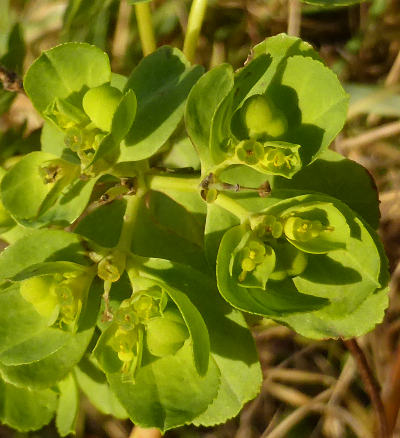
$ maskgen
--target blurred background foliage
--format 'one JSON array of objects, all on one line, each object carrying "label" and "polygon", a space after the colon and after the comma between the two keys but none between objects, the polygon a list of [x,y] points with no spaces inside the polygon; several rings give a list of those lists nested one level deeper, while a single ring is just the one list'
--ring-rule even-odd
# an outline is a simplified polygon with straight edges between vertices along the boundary
[{"label": "blurred background foliage", "polygon": [[[198,49],[196,62],[209,68],[227,61],[238,69],[245,62],[251,47],[269,36],[288,30],[309,42],[318,50],[325,63],[336,72],[350,96],[348,120],[344,130],[331,147],[365,166],[374,177],[380,194],[382,218],[380,232],[385,244],[392,272],[391,303],[384,322],[372,333],[359,340],[380,384],[387,414],[394,437],[400,437],[400,427],[395,427],[400,403],[400,301],[399,296],[400,256],[400,0],[372,0],[357,4],[336,7],[301,3],[297,0],[209,0]],[[248,404],[238,417],[221,426],[205,429],[184,427],[166,434],[170,438],[320,438],[374,438],[373,413],[353,360],[339,341],[314,342],[300,337],[283,326],[251,319],[265,378],[260,397]],[[134,8],[124,0],[0,0],[0,65],[21,75],[41,51],[64,41],[85,41],[99,46],[110,55],[114,72],[126,74],[141,60],[142,54]],[[0,89],[0,164],[7,169],[23,154],[39,148],[41,121],[24,95]],[[182,47],[191,0],[154,0],[151,4],[157,44]],[[78,437],[104,437],[119,438],[141,436],[128,423],[101,414],[83,398],[77,433]],[[5,427],[0,427],[0,437],[57,437],[53,424],[41,431],[28,434],[17,433]]]}]

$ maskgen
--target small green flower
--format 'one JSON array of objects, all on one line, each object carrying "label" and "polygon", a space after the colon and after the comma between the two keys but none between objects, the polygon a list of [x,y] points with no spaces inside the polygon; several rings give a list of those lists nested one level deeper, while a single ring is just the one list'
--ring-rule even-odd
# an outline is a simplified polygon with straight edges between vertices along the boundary
[{"label": "small green flower", "polygon": [[327,226],[323,226],[321,222],[317,220],[308,220],[294,215],[286,219],[284,226],[284,232],[287,238],[291,240],[302,242],[306,242],[312,239],[318,238],[323,231],[332,231],[334,227]]},{"label": "small green flower", "polygon": [[246,278],[247,274],[255,270],[257,266],[264,262],[265,257],[267,252],[264,244],[261,240],[252,239],[247,242],[245,247],[240,251],[239,256],[241,260],[240,265],[242,270],[239,275],[238,280],[239,282],[243,282]]},{"label": "small green flower", "polygon": [[287,169],[289,171],[291,170],[299,164],[296,155],[288,148],[282,148],[266,147],[265,152],[266,152],[264,157],[261,161],[260,164],[264,166],[270,170],[283,170]]},{"label": "small green flower", "polygon": [[138,332],[138,328],[133,325],[128,328],[120,327],[119,326],[116,330],[113,337],[111,339],[110,344],[114,351],[118,353],[118,358],[124,363],[124,367],[128,369],[128,365],[132,362],[135,356],[137,345],[139,339]]},{"label": "small green flower", "polygon": [[276,239],[282,235],[283,231],[283,226],[280,220],[276,218],[276,217],[272,215],[267,215],[259,214],[250,218],[250,223],[252,230],[257,236],[259,238],[269,237],[271,236]]}]

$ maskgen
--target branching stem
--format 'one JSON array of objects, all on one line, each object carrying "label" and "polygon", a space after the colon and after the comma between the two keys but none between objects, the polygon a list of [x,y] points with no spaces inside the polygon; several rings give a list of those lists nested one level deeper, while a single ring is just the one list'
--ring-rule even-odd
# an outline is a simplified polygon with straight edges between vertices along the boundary
[{"label": "branching stem", "polygon": [[245,222],[248,218],[249,212],[236,201],[230,197],[222,193],[219,193],[214,203],[219,206],[230,212],[236,216],[240,219],[241,223]]},{"label": "branching stem", "polygon": [[374,376],[364,353],[357,342],[355,338],[343,341],[345,345],[352,355],[357,364],[358,370],[367,392],[370,398],[378,419],[378,424],[379,438],[389,438],[387,422],[378,384]]},{"label": "branching stem", "polygon": [[166,174],[146,174],[146,182],[149,188],[150,189],[163,192],[169,190],[175,190],[187,192],[199,191],[200,178],[196,176],[173,176]]},{"label": "branching stem", "polygon": [[118,244],[117,245],[117,249],[125,253],[129,253],[134,229],[134,226],[139,208],[141,201],[142,196],[145,194],[145,190],[140,187],[136,194],[128,197],[125,213],[124,215],[122,228]]}]

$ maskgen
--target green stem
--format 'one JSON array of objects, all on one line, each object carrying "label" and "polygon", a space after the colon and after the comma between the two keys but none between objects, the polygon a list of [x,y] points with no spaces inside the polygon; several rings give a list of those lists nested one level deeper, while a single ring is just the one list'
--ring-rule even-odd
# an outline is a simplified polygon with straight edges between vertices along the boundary
[{"label": "green stem", "polygon": [[239,218],[242,224],[247,220],[249,216],[249,212],[236,201],[230,197],[222,193],[219,193],[214,203],[219,206],[230,212]]},{"label": "green stem", "polygon": [[207,6],[207,0],[193,0],[189,15],[188,22],[184,44],[183,51],[185,55],[190,62],[193,62],[197,46],[199,36],[201,28],[204,18]]},{"label": "green stem", "polygon": [[146,183],[149,189],[164,192],[170,190],[175,190],[179,191],[188,192],[198,191],[201,180],[199,177],[175,176],[166,175],[158,174],[147,174],[146,177]]},{"label": "green stem", "polygon": [[156,50],[156,44],[151,14],[150,3],[146,2],[142,3],[135,4],[135,10],[139,33],[140,38],[142,47],[143,54],[145,57]]},{"label": "green stem", "polygon": [[134,226],[142,197],[146,191],[140,188],[139,189],[136,194],[131,196],[128,198],[125,213],[124,215],[122,228],[119,240],[116,249],[124,253],[129,253],[133,236]]}]

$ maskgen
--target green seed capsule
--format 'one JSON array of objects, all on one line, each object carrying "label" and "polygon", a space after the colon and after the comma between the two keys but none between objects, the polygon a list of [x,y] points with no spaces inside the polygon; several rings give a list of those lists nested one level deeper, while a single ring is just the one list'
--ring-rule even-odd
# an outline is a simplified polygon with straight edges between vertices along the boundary
[{"label": "green seed capsule", "polygon": [[247,129],[249,138],[261,140],[274,139],[281,137],[287,131],[287,121],[284,115],[273,103],[270,99],[263,95],[254,95],[247,99],[242,108],[242,119],[244,124]]},{"label": "green seed capsule", "polygon": [[115,112],[122,97],[122,93],[118,89],[107,84],[100,85],[102,86],[89,89],[84,96],[82,103],[84,110],[96,127],[106,132],[110,132],[111,130],[112,120]]},{"label": "green seed capsule", "polygon": [[151,354],[158,357],[162,357],[176,353],[183,345],[185,341],[189,336],[189,332],[185,323],[179,312],[174,310],[168,310],[164,312],[163,316],[151,319],[147,324],[146,336],[147,348]]},{"label": "green seed capsule", "polygon": [[258,163],[264,156],[264,149],[262,145],[258,142],[254,140],[243,140],[237,145],[236,150],[236,154],[238,159],[243,162],[250,165],[254,165]]}]

